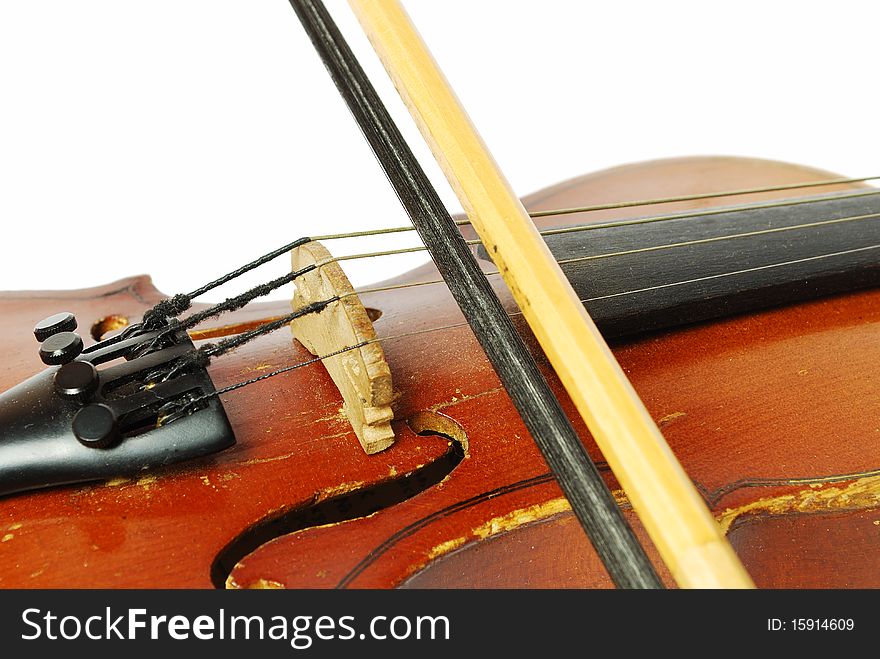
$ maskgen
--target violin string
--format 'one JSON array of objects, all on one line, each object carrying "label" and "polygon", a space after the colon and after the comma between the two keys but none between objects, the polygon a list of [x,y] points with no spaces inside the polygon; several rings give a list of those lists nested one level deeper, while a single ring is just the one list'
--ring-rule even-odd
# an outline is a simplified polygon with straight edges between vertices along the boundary
[{"label": "violin string", "polygon": [[[869,214],[845,217],[800,224],[712,237],[664,244],[634,249],[576,257],[558,259],[556,263],[563,265],[601,259],[696,245],[737,239],[804,229],[821,226],[867,220],[880,218],[880,213]],[[439,279],[361,288],[342,295],[360,295],[408,288],[429,285],[443,284],[445,280]],[[487,277],[500,275],[499,270],[485,272]]]},{"label": "violin string", "polygon": [[796,183],[738,189],[729,191],[702,193],[642,200],[615,202],[586,206],[573,207],[529,212],[530,216],[534,219],[552,216],[618,209],[642,206],[658,205],[688,201],[693,201],[733,196],[742,196],[746,195],[844,184],[848,184],[878,180],[880,176],[867,176],[869,177],[828,179],[806,183]]},{"label": "violin string", "polygon": [[[255,299],[271,292],[313,270],[334,262],[410,253],[423,250],[422,246],[346,255],[324,259],[255,287],[241,294],[197,312],[182,320],[175,318],[166,325],[153,341],[144,344],[141,352],[148,351],[166,336],[176,331],[191,329],[205,320],[243,307]],[[880,214],[874,213],[739,233],[598,254],[562,259],[556,261],[561,265],[676,248],[771,234],[827,225],[879,218]],[[186,295],[178,295],[160,303],[144,314],[144,324],[148,326],[159,317],[177,315],[188,308],[193,297],[213,289],[314,239],[304,236],[258,258]],[[250,338],[221,342],[223,349],[209,344],[184,355],[170,371],[174,373],[192,363],[206,366],[212,357],[230,351],[247,341],[279,328],[305,312],[297,312],[285,321],[266,324],[274,327],[261,326],[246,335]],[[720,208],[701,212],[635,219],[627,221],[549,230],[544,235],[630,224],[679,219],[696,216],[717,215],[742,209]],[[443,280],[433,280],[364,288],[342,294],[335,299],[356,295],[427,285],[442,284]],[[814,203],[815,198],[762,204],[762,208]],[[876,190],[836,197],[856,197],[880,193]],[[498,270],[485,273],[486,277],[499,275]],[[327,300],[319,310],[334,300]],[[478,240],[467,243],[477,245]]]},{"label": "violin string", "polygon": [[205,309],[197,312],[180,321],[176,321],[176,327],[169,325],[168,332],[179,330],[185,330],[195,326],[207,319],[218,316],[225,312],[232,311],[242,308],[257,298],[262,297],[295,280],[319,267],[319,264],[309,264],[297,270],[289,272],[270,281],[256,286],[236,296],[228,298],[222,302],[212,305]]},{"label": "violin string", "polygon": [[[255,299],[266,295],[286,284],[291,282],[319,267],[320,263],[314,263],[276,278],[265,283],[255,286],[236,296],[228,298],[222,302],[214,304],[183,319],[169,318],[188,309],[191,300],[187,299],[184,307],[180,302],[173,302],[176,298],[188,298],[184,295],[177,295],[162,301],[144,313],[143,319],[140,325],[147,331],[160,322],[164,323],[156,336],[134,348],[131,353],[132,357],[140,356],[161,347],[167,337],[177,332],[191,329],[206,319],[219,316],[226,312],[230,312],[242,308]],[[170,306],[162,307],[163,302],[172,302]]]},{"label": "violin string", "polygon": [[282,255],[289,252],[298,247],[311,241],[312,239],[307,237],[303,237],[295,240],[266,254],[215,280],[196,289],[188,294],[188,297],[193,298],[198,297],[264,264],[269,262]]},{"label": "violin string", "polygon": [[745,274],[831,258],[880,249],[880,244],[866,246],[838,251],[781,262],[710,275],[637,289],[632,289],[616,293],[582,299],[582,304],[601,300],[653,291],[678,286]]},{"label": "violin string", "polygon": [[[530,217],[534,219],[555,216],[645,206],[661,205],[670,203],[747,195],[761,193],[871,181],[880,179],[880,175],[867,177],[831,179],[806,183],[799,183],[760,187],[650,199],[615,202],[585,206],[538,211],[527,211]],[[410,225],[313,236],[313,240],[327,241],[332,240],[374,236],[415,231]],[[776,205],[795,205],[803,200],[783,200]],[[471,224],[470,220],[465,218],[454,221],[458,226],[465,226]],[[757,204],[752,206],[740,206],[735,210],[748,210],[763,207]],[[873,194],[879,192],[872,189],[854,195]],[[822,201],[839,196],[829,197],[827,196],[805,202]],[[616,223],[605,223],[602,228],[620,225]],[[679,219],[678,215],[667,219]]]},{"label": "violin string", "polygon": [[[241,335],[222,341],[217,345],[207,344],[186,354],[175,363],[167,377],[192,364],[206,367],[213,357],[229,352],[259,337],[272,332],[286,325],[293,320],[308,314],[322,312],[330,303],[355,295],[434,284],[443,283],[443,279],[390,285],[349,291],[322,301],[312,303],[287,315],[263,324]],[[563,264],[659,250],[775,233],[827,225],[878,218],[880,213],[875,213],[754,231],[623,251],[563,259],[557,262]],[[622,292],[581,300],[583,303],[714,279],[858,252],[877,248],[870,246],[774,264],[745,269]],[[293,279],[300,275],[338,260],[332,257],[315,263],[302,270],[291,273]],[[194,326],[193,317],[202,320],[210,316],[203,312],[178,323]],[[499,274],[495,271],[484,273],[486,277]],[[261,377],[253,381],[260,381],[265,378]],[[516,315],[520,312],[515,312],[508,315]],[[248,291],[244,296],[253,294]],[[204,312],[212,311],[213,307]]]},{"label": "violin string", "polygon": [[[141,325],[145,330],[161,328],[169,318],[174,318],[190,308],[193,299],[238,277],[300,246],[316,240],[327,240],[375,235],[390,232],[384,228],[345,234],[328,234],[321,236],[299,238],[256,259],[186,294],[178,294],[161,301],[144,313]],[[727,207],[689,212],[543,230],[539,232],[542,236],[549,236],[626,226],[699,217],[714,216],[743,211],[817,203],[831,199],[836,200],[878,195],[880,190],[874,189],[841,195],[769,202],[749,206]],[[241,307],[257,297],[263,296],[296,278],[298,273],[291,273],[266,284],[257,286],[243,294],[226,300],[189,317],[187,321],[173,321],[164,328],[161,336],[166,336],[172,332],[190,328],[207,318]],[[418,246],[336,256],[319,264],[420,252],[426,249],[422,244]],[[466,240],[469,245],[482,244],[479,239]],[[668,246],[659,246],[641,250],[664,249]],[[815,182],[814,186],[831,182]],[[632,206],[637,202],[624,202]]]},{"label": "violin string", "polygon": [[[364,347],[373,343],[389,342],[422,334],[452,330],[468,327],[468,322],[454,323],[373,338],[334,351],[283,367],[256,377],[229,385],[210,393],[178,403],[178,408],[160,417],[156,424],[162,424],[166,418],[177,418],[189,410],[195,411],[199,404],[210,399],[309,365]],[[673,287],[782,267],[880,249],[880,243],[856,248],[827,253],[711,275],[609,294],[581,299],[583,304],[622,296],[648,292]],[[522,315],[521,311],[506,312],[512,317]],[[327,304],[347,296],[341,294],[338,298],[329,300]]]},{"label": "violin string", "polygon": [[467,322],[463,322],[444,326],[439,326],[417,330],[386,337],[370,339],[318,356],[280,368],[271,372],[229,385],[210,393],[187,399],[172,411],[170,407],[176,401],[172,401],[164,407],[169,409],[157,418],[157,425],[163,425],[165,419],[172,418],[178,418],[190,410],[195,411],[202,402],[253,384],[320,362],[326,359],[359,349],[368,345],[382,341],[389,341],[421,334],[446,330],[468,325]]},{"label": "violin string", "polygon": [[749,206],[739,206],[703,209],[680,213],[621,220],[605,223],[594,223],[586,225],[578,225],[548,229],[540,232],[541,236],[550,236],[626,226],[642,225],[668,221],[729,214],[733,213],[774,208],[785,208],[803,205],[809,205],[826,201],[834,201],[880,195],[880,188],[866,191],[836,195],[832,197],[814,197],[791,200],[782,200],[766,202]]},{"label": "violin string", "polygon": [[203,368],[207,367],[214,358],[228,353],[262,336],[266,335],[286,326],[292,321],[305,316],[322,312],[330,304],[340,300],[341,296],[331,296],[330,298],[305,305],[286,315],[269,320],[250,330],[222,340],[217,343],[207,343],[186,353],[172,362],[163,375],[159,379],[166,381],[173,378],[179,373],[192,367]]},{"label": "violin string", "polygon": [[880,218],[880,213],[867,214],[805,223],[795,225],[772,228],[704,238],[620,251],[564,259],[557,261],[561,263],[573,263],[661,250],[737,239],[785,232],[823,226]]},{"label": "violin string", "polygon": [[[868,191],[839,195],[832,197],[818,197],[794,200],[785,200],[752,205],[699,210],[682,213],[629,219],[603,223],[597,223],[548,229],[538,231],[541,236],[551,236],[592,231],[627,226],[639,225],[709,216],[715,216],[747,211],[814,204],[834,200],[857,198],[880,195],[880,189],[873,189]],[[337,261],[345,261],[418,252],[427,249],[422,245],[411,247],[350,254],[333,257]],[[348,235],[332,235],[311,237],[316,241],[326,241],[343,237],[352,237]],[[483,243],[478,239],[465,240],[468,245],[479,245]],[[370,230],[358,233],[357,237],[373,235]]]},{"label": "violin string", "polygon": [[331,297],[305,305],[290,313],[262,324],[251,330],[222,340],[216,344],[206,344],[199,349],[209,358],[219,356],[231,351],[253,340],[287,325],[294,320],[313,314],[319,313],[332,303],[340,300],[341,296],[331,296]]},{"label": "violin string", "polygon": [[[695,283],[794,265],[809,262],[880,249],[880,243],[867,246],[817,255],[759,266],[723,272],[717,274],[683,280],[636,289],[631,289],[615,293],[580,299],[579,301],[584,304],[597,301]],[[386,286],[374,290],[386,290],[398,288],[406,288],[408,284]],[[468,323],[459,323],[436,328],[441,330],[464,326]],[[507,314],[511,316],[521,315],[522,311],[514,311]],[[358,292],[351,292],[346,294],[340,295],[340,299],[353,294]],[[442,283],[442,279],[435,282],[423,282],[424,284],[433,283]],[[399,337],[396,335],[382,340]],[[414,333],[423,333],[422,329]],[[499,274],[495,272],[486,274]]]},{"label": "violin string", "polygon": [[308,237],[297,239],[262,256],[186,294],[178,294],[160,302],[143,314],[141,325],[146,330],[159,328],[170,318],[175,317],[188,310],[191,306],[193,299],[230,281],[310,241]]},{"label": "violin string", "polygon": [[[175,331],[191,329],[204,320],[242,307],[254,299],[267,294],[309,272],[329,264],[348,259],[344,256],[324,259],[255,287],[240,295],[202,310],[182,320],[173,320],[145,349],[153,347],[162,337]],[[620,251],[560,259],[556,262],[563,265],[601,259],[718,242],[837,224],[880,218],[880,213],[873,213],[772,228],[693,240],[684,241]],[[445,283],[442,279],[361,288],[340,294],[339,299],[350,296]],[[385,250],[370,255],[376,257],[402,253],[401,250]],[[484,273],[487,277],[500,274],[497,270]]]}]

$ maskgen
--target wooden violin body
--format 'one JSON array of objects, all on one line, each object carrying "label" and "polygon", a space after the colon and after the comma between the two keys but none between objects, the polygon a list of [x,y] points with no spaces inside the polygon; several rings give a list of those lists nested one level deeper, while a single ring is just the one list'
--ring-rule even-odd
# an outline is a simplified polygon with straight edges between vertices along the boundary
[{"label": "wooden violin body", "polygon": [[[321,364],[313,364],[223,396],[238,444],[207,459],[103,482],[14,495],[0,499],[0,587],[607,587],[607,576],[469,328],[459,327],[382,342],[395,387],[395,445],[375,455],[365,455],[341,410],[341,397]],[[865,290],[630,338],[612,345],[616,356],[759,587],[880,587],[880,402],[876,370],[880,360],[880,290]],[[812,181],[830,177],[816,170],[766,161],[720,158],[693,158],[622,167],[565,183],[525,199],[530,210]],[[5,390],[42,368],[29,329],[36,320],[62,309],[76,313],[82,329],[94,322],[97,334],[126,320],[133,322],[162,297],[143,276],[86,291],[3,294],[0,300],[4,353],[0,390]],[[444,285],[433,285],[363,295],[379,337],[459,323],[462,316]],[[311,356],[285,332],[249,344],[210,367],[214,382],[221,387]],[[288,313],[285,303],[251,305],[193,337],[199,339],[242,331],[262,319]],[[786,197],[778,192],[667,204],[663,212]],[[667,583],[672,584],[612,474],[603,472]],[[546,363],[543,369],[598,464],[603,460]],[[630,208],[570,217],[571,224],[633,216]],[[432,279],[427,267],[400,279]],[[499,284],[498,290],[512,311],[512,301]]]}]

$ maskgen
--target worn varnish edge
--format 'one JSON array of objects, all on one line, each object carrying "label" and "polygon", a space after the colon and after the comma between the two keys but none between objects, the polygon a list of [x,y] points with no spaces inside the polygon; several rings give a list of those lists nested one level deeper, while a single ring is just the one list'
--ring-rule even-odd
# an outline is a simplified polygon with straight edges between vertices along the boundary
[{"label": "worn varnish edge", "polygon": [[[880,474],[874,474],[839,484],[833,484],[821,479],[799,481],[805,488],[789,494],[761,498],[734,508],[728,508],[715,515],[723,533],[727,536],[736,520],[750,516],[781,516],[789,514],[816,514],[880,508]],[[427,552],[427,558],[429,562],[463,548],[467,545],[506,533],[571,511],[568,501],[562,496],[495,517],[476,527],[467,535],[456,537],[439,543]],[[612,492],[618,504],[627,508],[631,507],[623,490],[617,489]]]},{"label": "worn varnish edge", "polygon": [[266,590],[285,589],[285,586],[279,582],[267,579],[260,578],[248,585],[246,589]]},{"label": "worn varnish edge", "polygon": [[[346,275],[324,246],[317,242],[311,242],[292,251],[292,268],[297,271],[315,263],[325,263],[314,270],[297,279],[292,308],[296,310],[311,303],[338,296],[342,299],[328,305],[321,313],[307,315],[292,321],[291,326],[294,335],[312,354],[321,355],[377,338],[373,325],[362,303],[356,295]],[[366,453],[371,454],[387,449],[394,441],[394,433],[391,426],[393,391],[391,373],[380,344],[374,342],[322,361],[343,397],[343,410]]]},{"label": "worn varnish edge", "polygon": [[736,521],[746,516],[759,515],[779,516],[789,514],[840,512],[855,510],[866,510],[880,507],[880,475],[872,475],[853,480],[844,484],[834,485],[824,482],[810,483],[807,488],[788,494],[761,498],[734,508],[727,508],[716,517],[726,535]]},{"label": "worn varnish edge", "polygon": [[[516,509],[504,514],[492,518],[472,529],[468,535],[458,537],[436,544],[427,554],[428,561],[433,560],[457,550],[473,542],[483,540],[509,532],[534,523],[544,521],[557,515],[571,511],[571,506],[565,497],[557,497],[552,499],[529,506]],[[619,506],[631,507],[622,489],[612,490],[615,500]]]}]

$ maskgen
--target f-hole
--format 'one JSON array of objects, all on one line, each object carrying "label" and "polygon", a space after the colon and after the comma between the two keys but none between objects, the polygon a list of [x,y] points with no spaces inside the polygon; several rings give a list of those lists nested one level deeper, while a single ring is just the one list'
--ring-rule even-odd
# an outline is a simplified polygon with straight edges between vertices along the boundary
[{"label": "f-hole", "polygon": [[402,477],[325,500],[316,504],[287,511],[260,521],[244,531],[218,553],[211,567],[211,580],[216,588],[225,588],[228,577],[237,563],[259,547],[276,538],[309,528],[361,518],[403,502],[441,482],[457,467],[466,455],[467,439],[463,429],[452,419],[434,412],[424,411],[414,415],[407,420],[409,427],[418,435],[440,437],[448,442],[448,450],[436,460]]}]

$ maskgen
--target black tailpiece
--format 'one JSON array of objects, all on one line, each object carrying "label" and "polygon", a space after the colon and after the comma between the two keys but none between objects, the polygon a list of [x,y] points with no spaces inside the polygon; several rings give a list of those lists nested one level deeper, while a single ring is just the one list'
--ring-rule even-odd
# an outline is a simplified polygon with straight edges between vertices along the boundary
[{"label": "black tailpiece", "polygon": [[[236,443],[220,399],[213,395],[188,408],[189,414],[165,416],[166,409],[178,409],[181,400],[194,399],[216,392],[206,368],[191,363],[185,370],[173,368],[182,357],[195,349],[186,332],[148,331],[135,325],[122,334],[84,349],[81,339],[72,331],[77,326],[71,314],[58,314],[38,324],[34,332],[40,342],[40,356],[50,367],[0,395],[0,496],[33,489],[131,475],[141,471],[215,453]],[[143,352],[142,346],[152,343],[152,350]]]}]

